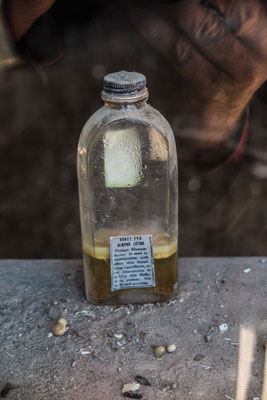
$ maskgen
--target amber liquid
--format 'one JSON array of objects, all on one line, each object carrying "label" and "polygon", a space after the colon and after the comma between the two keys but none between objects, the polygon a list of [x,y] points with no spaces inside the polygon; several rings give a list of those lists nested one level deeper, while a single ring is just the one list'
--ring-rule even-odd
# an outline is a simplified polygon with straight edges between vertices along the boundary
[{"label": "amber liquid", "polygon": [[[169,240],[166,243],[166,237],[159,235],[153,236],[153,250],[156,287],[136,288],[124,289],[116,291],[111,291],[111,275],[110,264],[109,245],[107,245],[107,235],[102,233],[103,239],[95,240],[95,244],[94,248],[87,243],[83,243],[83,255],[84,263],[85,283],[87,300],[97,304],[119,304],[134,303],[157,302],[165,301],[176,294],[177,286],[177,240]],[[117,236],[113,234],[108,236]]]}]

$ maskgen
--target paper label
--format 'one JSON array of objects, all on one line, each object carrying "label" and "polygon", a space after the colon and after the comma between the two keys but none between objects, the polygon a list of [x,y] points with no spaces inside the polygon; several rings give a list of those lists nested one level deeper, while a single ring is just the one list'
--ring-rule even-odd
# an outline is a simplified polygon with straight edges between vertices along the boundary
[{"label": "paper label", "polygon": [[134,236],[125,236],[111,237],[110,242],[111,277],[111,290],[115,291],[123,289],[138,288],[151,287],[155,287],[155,276],[153,255],[152,246],[152,235],[136,235]]}]

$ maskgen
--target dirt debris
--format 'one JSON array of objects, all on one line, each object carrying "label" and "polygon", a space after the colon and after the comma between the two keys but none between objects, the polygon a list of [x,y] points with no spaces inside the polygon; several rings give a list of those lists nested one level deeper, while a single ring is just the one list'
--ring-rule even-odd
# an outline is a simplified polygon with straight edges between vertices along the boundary
[{"label": "dirt debris", "polygon": [[[150,386],[140,383],[140,394],[147,400],[169,400],[195,398],[204,399],[213,397],[219,400],[225,399],[224,393],[234,398],[239,335],[239,328],[248,316],[248,308],[243,306],[248,303],[252,310],[257,310],[258,343],[264,343],[266,336],[266,287],[261,284],[266,278],[266,266],[256,258],[253,266],[251,260],[245,264],[253,267],[253,274],[243,274],[244,259],[224,260],[188,259],[180,260],[180,292],[187,298],[184,303],[139,306],[105,307],[92,305],[85,301],[79,280],[71,279],[66,280],[64,273],[75,275],[77,271],[82,271],[80,261],[15,261],[0,261],[0,270],[0,341],[3,345],[1,354],[0,379],[16,384],[9,396],[17,400],[44,400],[53,396],[53,400],[81,399],[98,400],[122,397],[121,389],[124,382],[131,382],[137,375],[148,379]],[[253,375],[251,379],[250,398],[261,392],[262,383],[260,379],[263,365],[264,350],[262,346],[255,356],[255,369],[259,378]],[[52,306],[57,308],[54,321],[64,317],[68,322],[69,329],[62,337],[48,337],[51,327],[51,318],[47,312]],[[176,351],[157,360],[153,352],[153,345],[175,344]],[[217,271],[223,270],[223,275],[229,278],[219,291],[214,279],[214,263]],[[231,342],[226,341],[219,329],[219,325],[228,321],[228,332]],[[199,354],[206,355],[205,362],[195,362],[194,357]],[[211,343],[203,340],[205,334],[212,337]],[[28,296],[35,290],[39,296]],[[115,349],[110,346],[110,340],[114,341]],[[260,295],[251,297],[252,292],[256,292]],[[197,277],[201,268],[201,278]],[[14,296],[6,295],[14,292]]]}]

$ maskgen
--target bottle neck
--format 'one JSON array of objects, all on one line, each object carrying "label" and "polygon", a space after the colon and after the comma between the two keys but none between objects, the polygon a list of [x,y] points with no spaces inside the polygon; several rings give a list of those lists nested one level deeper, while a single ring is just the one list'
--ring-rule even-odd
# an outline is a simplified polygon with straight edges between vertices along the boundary
[{"label": "bottle neck", "polygon": [[108,91],[104,89],[101,94],[102,99],[107,107],[115,109],[124,109],[126,108],[135,109],[143,107],[146,103],[148,99],[149,95],[148,91],[145,86],[142,90],[138,90],[134,92],[118,93],[115,91]]},{"label": "bottle neck", "polygon": [[123,102],[107,101],[107,100],[104,102],[106,107],[113,109],[119,110],[120,109],[139,109],[143,107],[147,102],[147,99],[143,100],[134,102]]}]

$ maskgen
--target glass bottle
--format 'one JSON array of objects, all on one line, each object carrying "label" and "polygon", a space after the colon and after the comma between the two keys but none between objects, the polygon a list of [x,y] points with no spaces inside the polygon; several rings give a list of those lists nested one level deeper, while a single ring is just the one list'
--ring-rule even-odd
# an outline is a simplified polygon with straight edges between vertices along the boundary
[{"label": "glass bottle", "polygon": [[86,294],[87,300],[96,304],[117,304],[155,302],[161,302],[167,300],[176,293],[177,286],[178,185],[176,148],[174,136],[169,124],[161,114],[147,103],[148,95],[145,76],[135,72],[120,71],[105,76],[102,97],[105,104],[86,123],[81,134],[78,147],[78,174],[82,241]]}]

